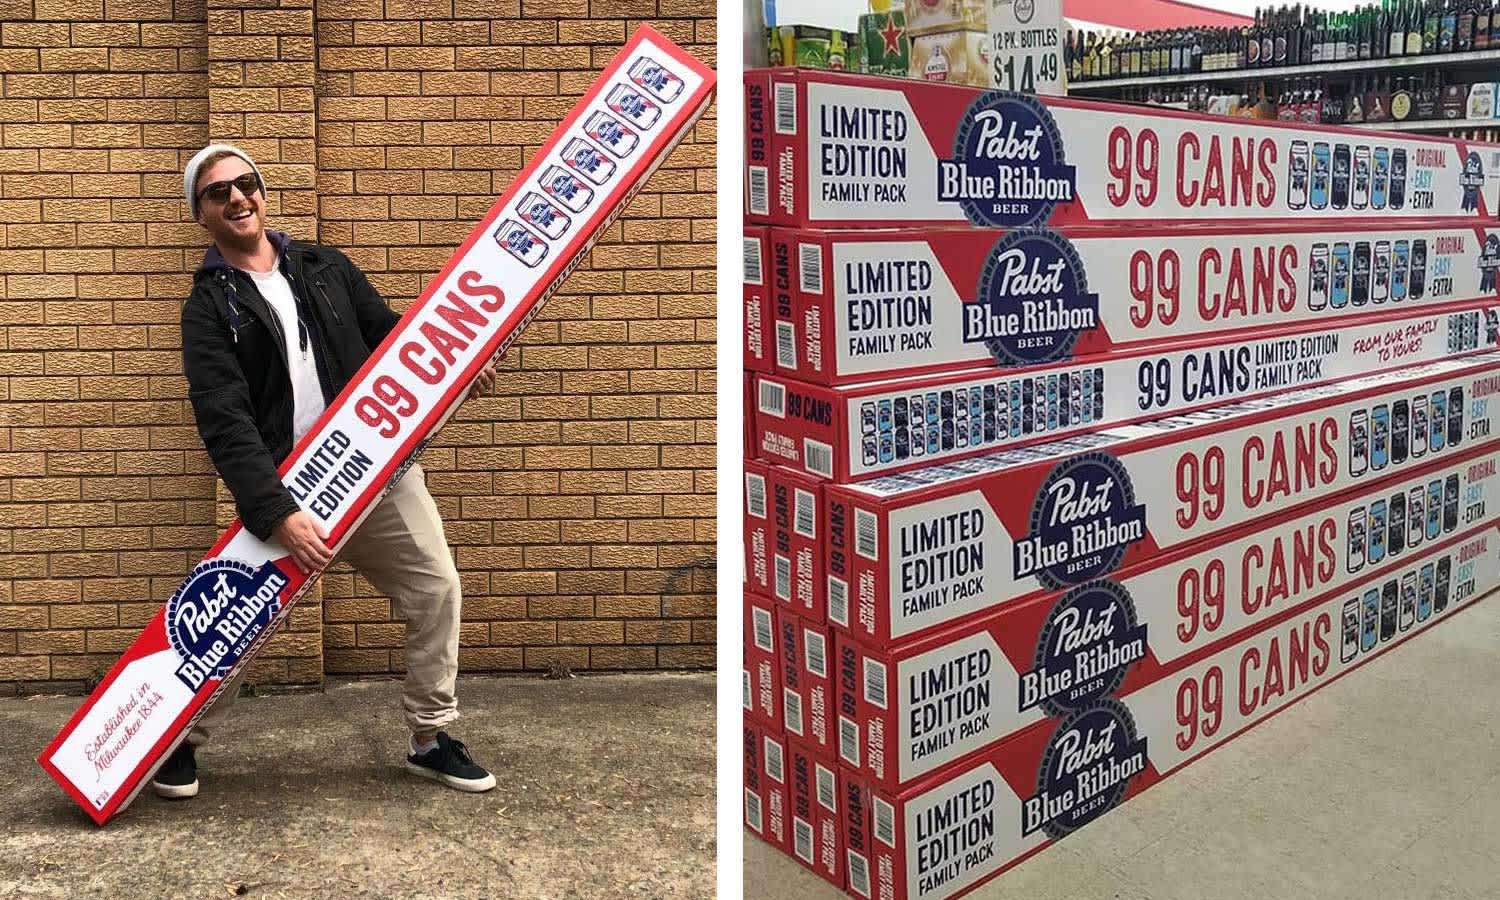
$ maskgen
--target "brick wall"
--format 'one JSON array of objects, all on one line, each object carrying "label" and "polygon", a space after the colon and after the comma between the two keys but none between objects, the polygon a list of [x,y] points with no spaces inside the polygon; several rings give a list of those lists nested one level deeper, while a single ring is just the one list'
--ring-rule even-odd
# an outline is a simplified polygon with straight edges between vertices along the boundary
[{"label": "brick wall", "polygon": [[[248,3],[147,0],[0,0],[0,548],[0,686],[75,688],[106,670],[234,514],[196,435],[180,369],[178,315],[205,242],[181,200],[180,168],[208,140],[230,140],[253,153],[269,181],[270,225],[345,249],[397,309],[405,309],[636,24],[644,19],[712,64],[715,8],[705,0],[674,2],[332,0]],[[506,360],[497,394],[468,403],[422,457],[465,583],[464,671],[711,666],[714,457],[713,115],[711,111],[559,293]],[[257,663],[254,680],[307,683],[326,673],[400,672],[402,631],[386,600],[350,571],[331,572]]]}]

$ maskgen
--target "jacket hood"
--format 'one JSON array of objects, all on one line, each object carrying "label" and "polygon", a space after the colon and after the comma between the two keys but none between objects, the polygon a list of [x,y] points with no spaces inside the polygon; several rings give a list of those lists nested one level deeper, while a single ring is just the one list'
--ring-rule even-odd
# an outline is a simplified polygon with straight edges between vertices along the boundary
[{"label": "jacket hood", "polygon": [[[222,270],[228,275],[237,270],[221,253],[215,242],[208,247],[203,260],[194,277],[196,281],[212,274],[217,270]],[[277,249],[278,259],[286,254],[291,246],[292,240],[289,234],[283,231],[267,229],[266,233],[267,237]]]}]

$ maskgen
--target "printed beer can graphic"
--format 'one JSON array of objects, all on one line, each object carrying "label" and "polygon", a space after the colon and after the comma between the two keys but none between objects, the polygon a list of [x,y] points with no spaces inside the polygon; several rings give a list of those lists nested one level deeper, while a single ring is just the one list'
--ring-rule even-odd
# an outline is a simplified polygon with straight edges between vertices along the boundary
[{"label": "printed beer can graphic", "polygon": [[628,85],[618,84],[611,89],[606,98],[606,104],[613,111],[641,129],[651,129],[661,116],[661,108]]},{"label": "printed beer can graphic", "polygon": [[638,135],[617,120],[603,112],[594,112],[585,123],[585,131],[592,138],[618,158],[623,159],[632,153],[639,141]]},{"label": "printed beer can graphic", "polygon": [[513,220],[505,219],[494,233],[497,243],[528,267],[536,267],[545,259],[548,249],[546,243],[537,237],[521,224]]},{"label": "printed beer can graphic", "polygon": [[613,175],[616,169],[616,164],[607,158],[604,154],[587,142],[576,137],[564,147],[563,160],[565,164],[579,172],[596,185],[604,185]]},{"label": "printed beer can graphic", "polygon": [[577,178],[558,166],[549,166],[543,173],[539,181],[542,190],[574,213],[582,213],[593,199],[593,190]]},{"label": "printed beer can graphic", "polygon": [[667,103],[673,102],[682,92],[684,85],[682,80],[668,71],[649,57],[641,57],[630,67],[629,74],[631,80],[661,101]]},{"label": "printed beer can graphic", "polygon": [[517,205],[517,215],[530,226],[552,240],[560,240],[571,224],[571,219],[543,196],[534,192],[528,192]]}]

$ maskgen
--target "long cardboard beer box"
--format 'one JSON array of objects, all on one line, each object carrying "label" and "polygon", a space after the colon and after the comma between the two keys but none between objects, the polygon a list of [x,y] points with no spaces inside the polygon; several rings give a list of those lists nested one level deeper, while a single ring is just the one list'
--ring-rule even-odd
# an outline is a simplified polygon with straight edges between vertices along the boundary
[{"label": "long cardboard beer box", "polygon": [[780,655],[777,644],[778,635],[775,619],[777,608],[772,600],[746,592],[742,606],[743,626],[743,642],[742,700],[746,719],[756,721],[777,733],[785,730],[782,715],[783,704]]},{"label": "long cardboard beer box", "polygon": [[773,596],[804,619],[817,625],[826,622],[825,555],[820,533],[823,521],[823,481],[784,466],[770,465],[767,469],[772,540],[771,551]]},{"label": "long cardboard beer box", "polygon": [[785,738],[756,721],[747,719],[742,723],[744,798],[743,822],[751,832],[777,849],[790,854],[787,812],[789,807],[785,768]]},{"label": "long cardboard beer box", "polygon": [[1487,305],[1413,315],[1378,313],[1332,328],[1243,339],[1219,337],[1167,349],[1136,350],[1089,360],[1048,364],[1012,373],[989,368],[833,386],[814,385],[776,375],[756,376],[756,452],[760,458],[839,482],[854,482],[1064,437],[1258,397],[1273,397],[1302,386],[1322,384],[1500,347],[1500,306]]},{"label": "long cardboard beer box", "polygon": [[785,732],[815,755],[831,764],[836,760],[832,729],[836,710],[830,656],[834,647],[828,626],[809,622],[784,609],[777,609],[776,625],[779,631],[780,674],[783,696],[782,720]]},{"label": "long cardboard beer box", "polygon": [[[1060,361],[1098,357],[1214,337],[1254,339],[1282,331],[1338,327],[1392,309],[1408,315],[1496,298],[1500,255],[1500,230],[1471,224],[1413,223],[1396,228],[1364,220],[1333,225],[1239,226],[1038,229],[770,230],[771,288],[775,309],[790,308],[790,317],[777,316],[777,374],[829,385],[994,365],[1010,371]],[[747,314],[746,334],[757,333],[762,323]]]},{"label": "long cardboard beer box", "polygon": [[838,783],[839,770],[836,765],[821,758],[800,742],[789,738],[787,744],[789,759],[788,783],[791,826],[789,841],[792,856],[809,869],[842,891],[845,886],[845,861],[842,820],[839,810],[840,789]]},{"label": "long cardboard beer box", "polygon": [[1267,221],[1288,225],[1298,222],[1376,219],[1389,222],[1437,217],[1492,224],[1500,208],[1500,145],[1454,139],[1391,134],[1338,127],[1250,120],[1064,97],[1043,97],[930,82],[782,68],[746,72],[746,211],[750,221],[773,225],[825,227],[972,224],[991,228],[1096,223],[1118,225]]},{"label": "long cardboard beer box", "polygon": [[[481,367],[507,348],[673,147],[679,143],[710,102],[715,74],[652,29],[642,25],[549,137],[368,361],[279,469],[289,490],[326,530],[330,548],[337,550],[461,402]],[[281,547],[259,541],[237,522],[229,528],[39,757],[40,764],[99,825],[105,823],[135,796],[162,759],[176,747],[228,678],[252,658],[312,580]]]},{"label": "long cardboard beer box", "polygon": [[1102,577],[1172,550],[1315,504],[1325,505],[1339,494],[1456,454],[1500,432],[1500,404],[1489,406],[1500,386],[1500,352],[1407,369],[1399,379],[1376,375],[1067,439],[852,485],[828,485],[828,623],[875,649],[1000,608]]},{"label": "long cardboard beer box", "polygon": [[[1457,545],[1496,515],[1500,493],[1497,435],[1454,456],[1340,495],[1308,513],[1249,522],[1233,536],[1197,541],[1112,575],[1047,595],[886,650],[868,650],[852,640],[838,640],[840,762],[891,790],[1099,699],[1136,690],[1245,635],[1349,588],[1352,583],[1404,570],[1407,559],[1430,548]],[[1405,626],[1447,606],[1451,570],[1427,566],[1401,585],[1399,620]],[[1369,609],[1345,608],[1339,635],[1341,652],[1352,656],[1363,637],[1374,642],[1380,608],[1373,593]],[[1390,628],[1396,628],[1398,595],[1394,586],[1386,602]]]},{"label": "long cardboard beer box", "polygon": [[745,587],[747,591],[762,596],[772,596],[771,563],[771,548],[774,537],[769,516],[768,499],[769,488],[767,478],[770,465],[747,457],[744,461],[744,493],[743,540],[745,552]]},{"label": "long cardboard beer box", "polygon": [[[743,240],[743,366],[746,371],[771,372],[775,370],[773,348],[770,343],[772,328],[769,287],[765,275],[765,261],[768,255],[769,228],[745,226]],[[789,341],[791,337],[789,322],[786,333]]]},{"label": "long cardboard beer box", "polygon": [[[1390,649],[1467,608],[1500,585],[1500,529],[1492,518],[1479,533],[1457,544],[1424,548],[1406,560],[1401,571],[1372,577],[1319,604],[1253,634],[1170,675],[1121,697],[1101,699],[966,761],[941,770],[899,792],[874,788],[845,769],[845,836],[851,893],[881,900],[937,900],[959,896],[1058,839],[1072,833],[1258,723]],[[1435,595],[1428,617],[1397,615],[1396,627],[1377,622],[1378,641],[1361,640],[1356,652],[1342,636],[1348,608],[1363,607],[1372,590],[1380,596],[1381,617],[1389,618],[1385,596],[1391,589],[1402,590],[1429,567],[1449,571],[1448,603],[1440,612]]]}]

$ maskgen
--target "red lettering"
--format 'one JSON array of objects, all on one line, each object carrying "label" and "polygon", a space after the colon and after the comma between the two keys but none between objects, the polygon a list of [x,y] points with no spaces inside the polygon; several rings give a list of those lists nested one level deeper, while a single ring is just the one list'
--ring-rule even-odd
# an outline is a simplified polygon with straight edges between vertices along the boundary
[{"label": "red lettering", "polygon": [[1255,615],[1261,604],[1262,593],[1258,585],[1252,593],[1252,569],[1259,570],[1264,563],[1264,552],[1260,546],[1255,543],[1246,548],[1242,561],[1242,582],[1241,591],[1242,609],[1248,615]]},{"label": "red lettering", "polygon": [[1337,477],[1339,468],[1338,446],[1339,442],[1339,422],[1330,416],[1322,422],[1319,428],[1319,440],[1320,460],[1317,466],[1321,484],[1332,484]]},{"label": "red lettering", "polygon": [[1231,313],[1236,314],[1243,318],[1246,312],[1246,301],[1242,252],[1237,246],[1231,252],[1229,270],[1225,294],[1224,317],[1229,318]]},{"label": "red lettering", "polygon": [[1281,283],[1281,289],[1277,294],[1277,306],[1284,312],[1290,312],[1296,307],[1297,299],[1297,280],[1294,273],[1298,263],[1298,255],[1295,245],[1285,245],[1281,248],[1278,258],[1277,274]]},{"label": "red lettering", "polygon": [[1319,524],[1317,538],[1318,560],[1316,566],[1318,583],[1327,584],[1337,573],[1337,549],[1338,523],[1331,519],[1326,518]]},{"label": "red lettering", "polygon": [[1263,682],[1262,705],[1269,705],[1273,697],[1285,696],[1285,676],[1283,670],[1283,661],[1280,655],[1280,648],[1279,637],[1273,635],[1266,654],[1266,668]]},{"label": "red lettering", "polygon": [[457,280],[458,285],[461,291],[470,296],[484,296],[489,298],[479,303],[480,308],[487,312],[498,312],[505,303],[505,295],[500,288],[482,283],[482,274],[469,270],[460,274]]},{"label": "red lettering", "polygon": [[1256,200],[1262,208],[1270,208],[1275,200],[1276,192],[1277,149],[1275,140],[1267,139],[1260,142],[1257,155],[1257,166],[1260,176],[1256,189]]},{"label": "red lettering", "polygon": [[433,361],[430,369],[424,368],[417,357],[425,351],[422,345],[412,340],[403,344],[397,353],[405,367],[426,384],[433,385],[440,383],[446,371],[446,367],[440,362]]},{"label": "red lettering", "polygon": [[1222,272],[1222,257],[1215,247],[1207,247],[1200,256],[1198,266],[1198,303],[1201,319],[1206,322],[1218,318],[1220,297],[1218,293],[1208,294],[1209,270],[1211,266],[1215,277]]},{"label": "red lettering", "polygon": [[1251,294],[1251,307],[1256,313],[1274,311],[1275,307],[1273,296],[1273,273],[1272,269],[1274,248],[1270,247],[1264,249],[1257,247],[1252,249],[1253,257],[1253,278]]},{"label": "red lettering", "polygon": [[1186,130],[1179,139],[1177,151],[1177,162],[1178,176],[1176,189],[1179,206],[1190,207],[1197,204],[1199,183],[1188,175],[1187,161],[1190,149],[1192,159],[1196,161],[1200,155],[1200,146],[1196,133]]},{"label": "red lettering", "polygon": [[1258,506],[1264,498],[1263,482],[1252,474],[1256,469],[1252,465],[1252,455],[1257,463],[1264,460],[1265,456],[1264,444],[1260,437],[1252,435],[1245,443],[1242,453],[1242,469],[1244,473],[1242,485],[1242,502],[1247,509],[1252,509]]},{"label": "red lettering", "polygon": [[429,342],[443,357],[446,362],[451,365],[456,361],[456,351],[461,351],[469,347],[469,342],[451,334],[432,322],[423,322],[419,329],[423,335]]},{"label": "red lettering", "polygon": [[1305,684],[1308,680],[1311,647],[1310,638],[1311,627],[1309,622],[1303,622],[1299,631],[1295,628],[1290,632],[1287,670],[1288,678],[1287,691],[1295,691],[1300,684]]},{"label": "red lettering", "polygon": [[1231,206],[1251,205],[1252,197],[1252,176],[1253,172],[1251,156],[1253,149],[1254,140],[1245,141],[1231,138]]},{"label": "red lettering", "polygon": [[1258,648],[1252,646],[1246,650],[1240,661],[1239,670],[1239,693],[1238,702],[1241,715],[1248,717],[1258,708],[1260,701],[1259,690],[1252,685],[1248,676],[1250,669],[1259,667],[1261,656]]},{"label": "red lettering", "polygon": [[1320,676],[1328,669],[1331,655],[1331,649],[1328,636],[1332,628],[1332,623],[1328,615],[1324,613],[1319,615],[1312,626],[1313,642],[1316,652],[1312,660],[1312,670],[1315,676]]},{"label": "red lettering", "polygon": [[450,290],[446,297],[454,306],[436,305],[435,310],[438,316],[451,327],[458,331],[465,338],[471,340],[478,335],[469,325],[482,326],[489,320],[466,301]]},{"label": "red lettering", "polygon": [[1220,207],[1225,206],[1225,191],[1222,150],[1218,134],[1210,135],[1207,163],[1204,176],[1203,189],[1200,205],[1207,206],[1212,199]]}]

